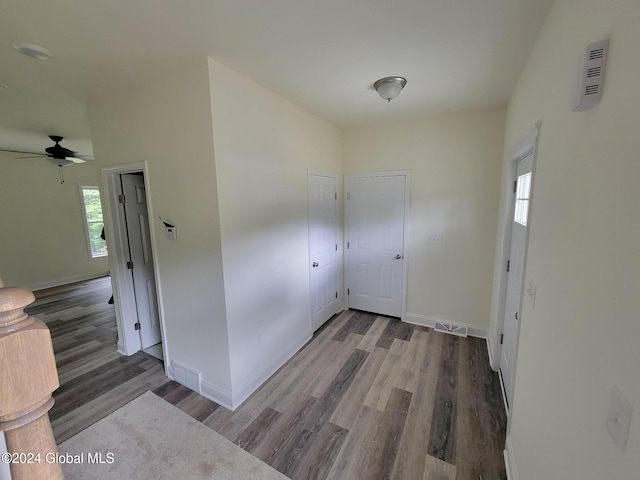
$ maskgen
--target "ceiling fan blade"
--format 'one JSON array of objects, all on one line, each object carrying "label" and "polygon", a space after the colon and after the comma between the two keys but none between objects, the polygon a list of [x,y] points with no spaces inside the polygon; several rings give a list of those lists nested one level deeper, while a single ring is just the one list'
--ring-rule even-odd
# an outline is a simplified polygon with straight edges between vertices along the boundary
[{"label": "ceiling fan blade", "polygon": [[4,149],[0,149],[0,151],[4,152],[13,153],[23,154],[30,155],[34,155],[45,156],[45,154],[34,152],[23,151],[19,151]]},{"label": "ceiling fan blade", "polygon": [[85,161],[93,161],[94,159],[94,155],[85,154],[81,154],[75,153],[73,156],[73,158],[79,159]]},{"label": "ceiling fan blade", "polygon": [[31,156],[15,157],[18,159],[23,159],[40,158],[45,158],[48,156],[46,155],[33,155],[35,156]]}]

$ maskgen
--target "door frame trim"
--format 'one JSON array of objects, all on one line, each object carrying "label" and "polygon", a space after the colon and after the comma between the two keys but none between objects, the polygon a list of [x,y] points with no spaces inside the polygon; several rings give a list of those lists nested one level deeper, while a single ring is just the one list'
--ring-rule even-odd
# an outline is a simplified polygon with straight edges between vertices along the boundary
[{"label": "door frame trim", "polygon": [[[502,352],[502,346],[499,341],[504,329],[505,312],[508,280],[508,273],[505,268],[510,256],[512,231],[512,224],[514,212],[513,184],[517,179],[517,163],[529,155],[533,155],[532,162],[532,180],[529,207],[529,213],[534,202],[537,156],[541,122],[537,122],[527,134],[510,152],[507,157],[508,165],[507,183],[503,186],[507,200],[500,222],[500,230],[497,238],[502,238],[502,247],[496,253],[496,275],[494,275],[494,290],[498,289],[498,293],[495,313],[497,321],[495,330],[487,336],[491,366],[496,371],[500,371]],[[527,255],[529,239],[531,228],[531,216],[529,216],[524,248],[523,281],[523,287],[526,276]],[[519,321],[515,349],[517,353],[520,325]],[[506,406],[506,395],[501,381],[501,387]],[[514,376],[517,366],[517,360],[514,359]],[[513,405],[509,405],[508,411],[510,411]],[[515,380],[511,388],[515,388]]]},{"label": "door frame trim", "polygon": [[[133,287],[133,280],[126,266],[128,255],[127,235],[124,226],[124,211],[119,207],[118,198],[120,191],[120,175],[142,172],[144,177],[149,219],[155,218],[153,212],[150,180],[148,163],[144,161],[102,168],[101,173],[103,188],[105,215],[105,233],[109,247],[109,263],[114,297],[119,301],[114,302],[118,335],[118,351],[124,355],[132,355],[141,349],[141,342],[139,332],[135,330],[135,324],[138,318]],[[170,364],[166,339],[164,334],[165,329],[160,278],[157,268],[158,264],[156,238],[154,223],[150,220],[149,224],[158,306],[158,311],[165,367]]]},{"label": "door frame trim", "polygon": [[360,172],[344,174],[344,227],[343,231],[344,259],[344,280],[343,297],[345,300],[345,307],[349,309],[349,296],[347,295],[348,277],[349,271],[348,264],[349,249],[346,249],[349,220],[349,213],[347,197],[349,190],[349,179],[354,178],[379,177],[401,176],[405,177],[404,215],[403,228],[403,253],[402,264],[403,270],[402,274],[401,309],[401,314],[400,319],[406,322],[406,304],[408,280],[408,269],[409,247],[408,237],[409,229],[410,199],[411,170],[398,170],[396,171]]}]

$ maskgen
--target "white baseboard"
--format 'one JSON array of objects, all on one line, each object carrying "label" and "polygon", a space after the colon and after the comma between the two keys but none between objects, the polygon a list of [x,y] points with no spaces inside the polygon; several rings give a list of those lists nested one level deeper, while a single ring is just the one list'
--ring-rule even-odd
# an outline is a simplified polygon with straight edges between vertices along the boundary
[{"label": "white baseboard", "polygon": [[121,339],[118,339],[117,344],[117,352],[121,354],[122,355],[128,356],[126,352],[126,350],[124,344]]},{"label": "white baseboard", "polygon": [[232,396],[230,392],[226,390],[220,388],[215,385],[208,382],[202,380],[200,384],[200,394],[209,399],[228,409],[229,410],[233,410],[233,405]]},{"label": "white baseboard", "polygon": [[[236,409],[283,365],[294,355],[311,339],[311,335],[305,334],[280,355],[266,367],[249,381],[240,389],[236,393],[232,393],[218,387],[204,380],[200,381],[200,394],[213,401],[232,411]],[[170,378],[175,379],[173,376],[173,371],[168,371]]]},{"label": "white baseboard", "polygon": [[239,406],[267,380],[283,365],[294,355],[312,338],[311,334],[307,333],[291,344],[288,348],[250,380],[245,383],[243,387],[239,388],[237,392],[232,395],[232,411]]},{"label": "white baseboard", "polygon": [[507,480],[517,480],[518,478],[517,472],[515,464],[515,460],[513,456],[513,449],[511,445],[510,437],[507,437],[506,442],[504,453],[505,464],[507,476]]},{"label": "white baseboard", "polygon": [[35,291],[69,284],[92,279],[99,278],[106,276],[108,272],[100,272],[98,273],[63,277],[46,281],[29,284],[23,287],[24,288],[31,291]]},{"label": "white baseboard", "polygon": [[401,320],[412,324],[435,328],[436,322],[440,322],[468,328],[468,333],[470,336],[487,339],[488,333],[486,328],[474,325],[457,322],[452,322],[448,320],[444,319],[421,315],[407,312]]}]

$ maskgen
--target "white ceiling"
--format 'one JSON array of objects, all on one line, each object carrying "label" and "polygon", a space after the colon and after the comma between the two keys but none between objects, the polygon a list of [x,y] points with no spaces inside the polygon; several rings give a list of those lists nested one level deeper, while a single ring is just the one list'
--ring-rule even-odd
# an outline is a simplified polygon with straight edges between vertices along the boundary
[{"label": "white ceiling", "polygon": [[[349,127],[367,123],[505,105],[553,0],[151,0],[0,0],[0,82],[9,86],[0,93],[0,148],[40,150],[50,145],[49,133],[65,136],[64,146],[87,153],[91,148],[85,103],[91,92],[125,81],[130,67],[174,56],[210,56],[335,125]],[[399,97],[389,104],[379,98],[371,86],[376,79],[393,75],[405,76],[409,82]],[[11,45],[17,41],[38,44],[54,52],[54,58],[46,62],[21,56]]]}]

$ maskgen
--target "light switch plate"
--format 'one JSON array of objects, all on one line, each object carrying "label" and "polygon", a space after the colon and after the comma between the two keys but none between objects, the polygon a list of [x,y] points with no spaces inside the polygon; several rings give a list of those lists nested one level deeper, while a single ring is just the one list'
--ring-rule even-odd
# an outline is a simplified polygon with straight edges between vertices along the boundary
[{"label": "light switch plate", "polygon": [[632,407],[622,394],[616,387],[611,387],[606,425],[609,434],[620,451],[624,453],[626,449],[632,414]]},{"label": "light switch plate", "polygon": [[170,240],[177,240],[177,227],[173,226],[171,227],[165,227],[166,238]]},{"label": "light switch plate", "polygon": [[534,282],[530,280],[528,280],[528,284],[527,288],[525,292],[528,297],[529,297],[530,303],[531,308],[534,309],[535,307],[536,291],[536,286]]}]

